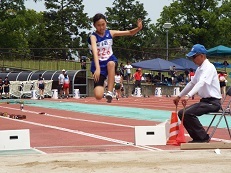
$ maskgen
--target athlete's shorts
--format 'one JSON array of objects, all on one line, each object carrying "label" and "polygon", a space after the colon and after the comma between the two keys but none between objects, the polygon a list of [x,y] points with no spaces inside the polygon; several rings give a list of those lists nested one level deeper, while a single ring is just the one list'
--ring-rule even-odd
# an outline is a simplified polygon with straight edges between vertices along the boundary
[{"label": "athlete's shorts", "polygon": [[38,88],[42,90],[44,89],[44,84],[39,84]]},{"label": "athlete's shorts", "polygon": [[100,77],[98,82],[95,82],[94,80],[94,89],[96,86],[100,86],[104,87],[104,82],[106,79],[106,77],[105,76],[100,74]]},{"label": "athlete's shorts", "polygon": [[115,90],[119,90],[121,86],[121,84],[119,83],[115,83]]},{"label": "athlete's shorts", "polygon": [[[113,55],[107,60],[105,61],[99,61],[100,67],[100,74],[106,77],[108,76],[107,65],[108,62],[111,61],[115,62],[115,72],[116,70],[118,65],[118,61],[116,57]],[[91,72],[94,73],[96,69],[94,61],[94,59],[91,63]]]}]

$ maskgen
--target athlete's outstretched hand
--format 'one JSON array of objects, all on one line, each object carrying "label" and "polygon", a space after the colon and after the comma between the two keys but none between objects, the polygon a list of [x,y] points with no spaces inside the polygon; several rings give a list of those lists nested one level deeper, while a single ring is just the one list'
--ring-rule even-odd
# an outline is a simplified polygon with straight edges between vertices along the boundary
[{"label": "athlete's outstretched hand", "polygon": [[137,21],[137,27],[141,30],[143,26],[142,25],[142,19],[140,17]]}]

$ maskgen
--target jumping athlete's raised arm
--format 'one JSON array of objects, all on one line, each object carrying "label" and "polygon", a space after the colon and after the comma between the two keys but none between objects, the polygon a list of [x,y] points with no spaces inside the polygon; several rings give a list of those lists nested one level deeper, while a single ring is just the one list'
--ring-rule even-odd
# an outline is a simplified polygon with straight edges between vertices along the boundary
[{"label": "jumping athlete's raised arm", "polygon": [[112,36],[112,37],[121,36],[130,36],[134,35],[139,31],[141,30],[143,26],[142,25],[142,20],[139,18],[137,21],[137,27],[133,29],[125,31],[114,30],[110,30],[110,32]]}]

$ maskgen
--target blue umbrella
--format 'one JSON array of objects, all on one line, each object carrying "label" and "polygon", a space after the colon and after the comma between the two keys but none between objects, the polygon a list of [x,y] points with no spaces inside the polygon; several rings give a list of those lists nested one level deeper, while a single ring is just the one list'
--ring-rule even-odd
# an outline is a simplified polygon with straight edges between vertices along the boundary
[{"label": "blue umbrella", "polygon": [[213,65],[217,68],[231,68],[231,65],[227,64],[229,65],[225,65],[224,62],[213,62]]},{"label": "blue umbrella", "polygon": [[198,66],[192,61],[188,60],[190,59],[183,58],[180,58],[176,59],[170,61],[181,66],[185,68],[186,69],[190,69],[191,68],[195,71],[196,70]]},{"label": "blue umbrella", "polygon": [[139,62],[133,63],[131,65],[136,68],[140,68],[154,71],[169,71],[171,67],[175,66],[175,69],[178,70],[185,70],[185,68],[175,63],[159,58],[154,58],[156,59],[147,60]]}]

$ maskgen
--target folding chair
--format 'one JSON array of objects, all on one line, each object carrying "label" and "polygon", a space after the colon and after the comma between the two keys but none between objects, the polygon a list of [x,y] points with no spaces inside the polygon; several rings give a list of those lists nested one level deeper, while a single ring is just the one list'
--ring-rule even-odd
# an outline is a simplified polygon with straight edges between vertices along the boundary
[{"label": "folding chair", "polygon": [[39,98],[40,94],[40,91],[38,87],[38,80],[33,80],[32,83],[32,90],[35,90],[35,97],[38,98]]},{"label": "folding chair", "polygon": [[10,96],[12,97],[21,98],[22,94],[22,92],[20,90],[21,86],[21,82],[19,81],[11,81],[10,88]]},{"label": "folding chair", "polygon": [[230,138],[231,138],[231,134],[228,123],[226,115],[231,115],[231,111],[230,106],[231,102],[231,98],[229,98],[228,102],[229,103],[225,102],[227,97],[231,97],[231,88],[230,86],[227,90],[226,94],[222,101],[221,110],[220,108],[219,112],[212,112],[208,114],[210,115],[214,115],[211,122],[210,123],[206,131],[208,134],[208,132],[214,121],[217,116],[217,115],[221,115],[220,116],[217,123],[214,127],[212,131],[209,136],[210,136],[210,140],[212,138],[222,119],[224,116],[224,118],[227,128]]},{"label": "folding chair", "polygon": [[46,81],[45,82],[44,95],[51,97],[52,95],[52,88],[53,80],[48,80]]},{"label": "folding chair", "polygon": [[25,97],[31,97],[32,96],[31,92],[32,86],[33,88],[33,84],[29,81],[23,81],[22,92],[22,96]]}]

